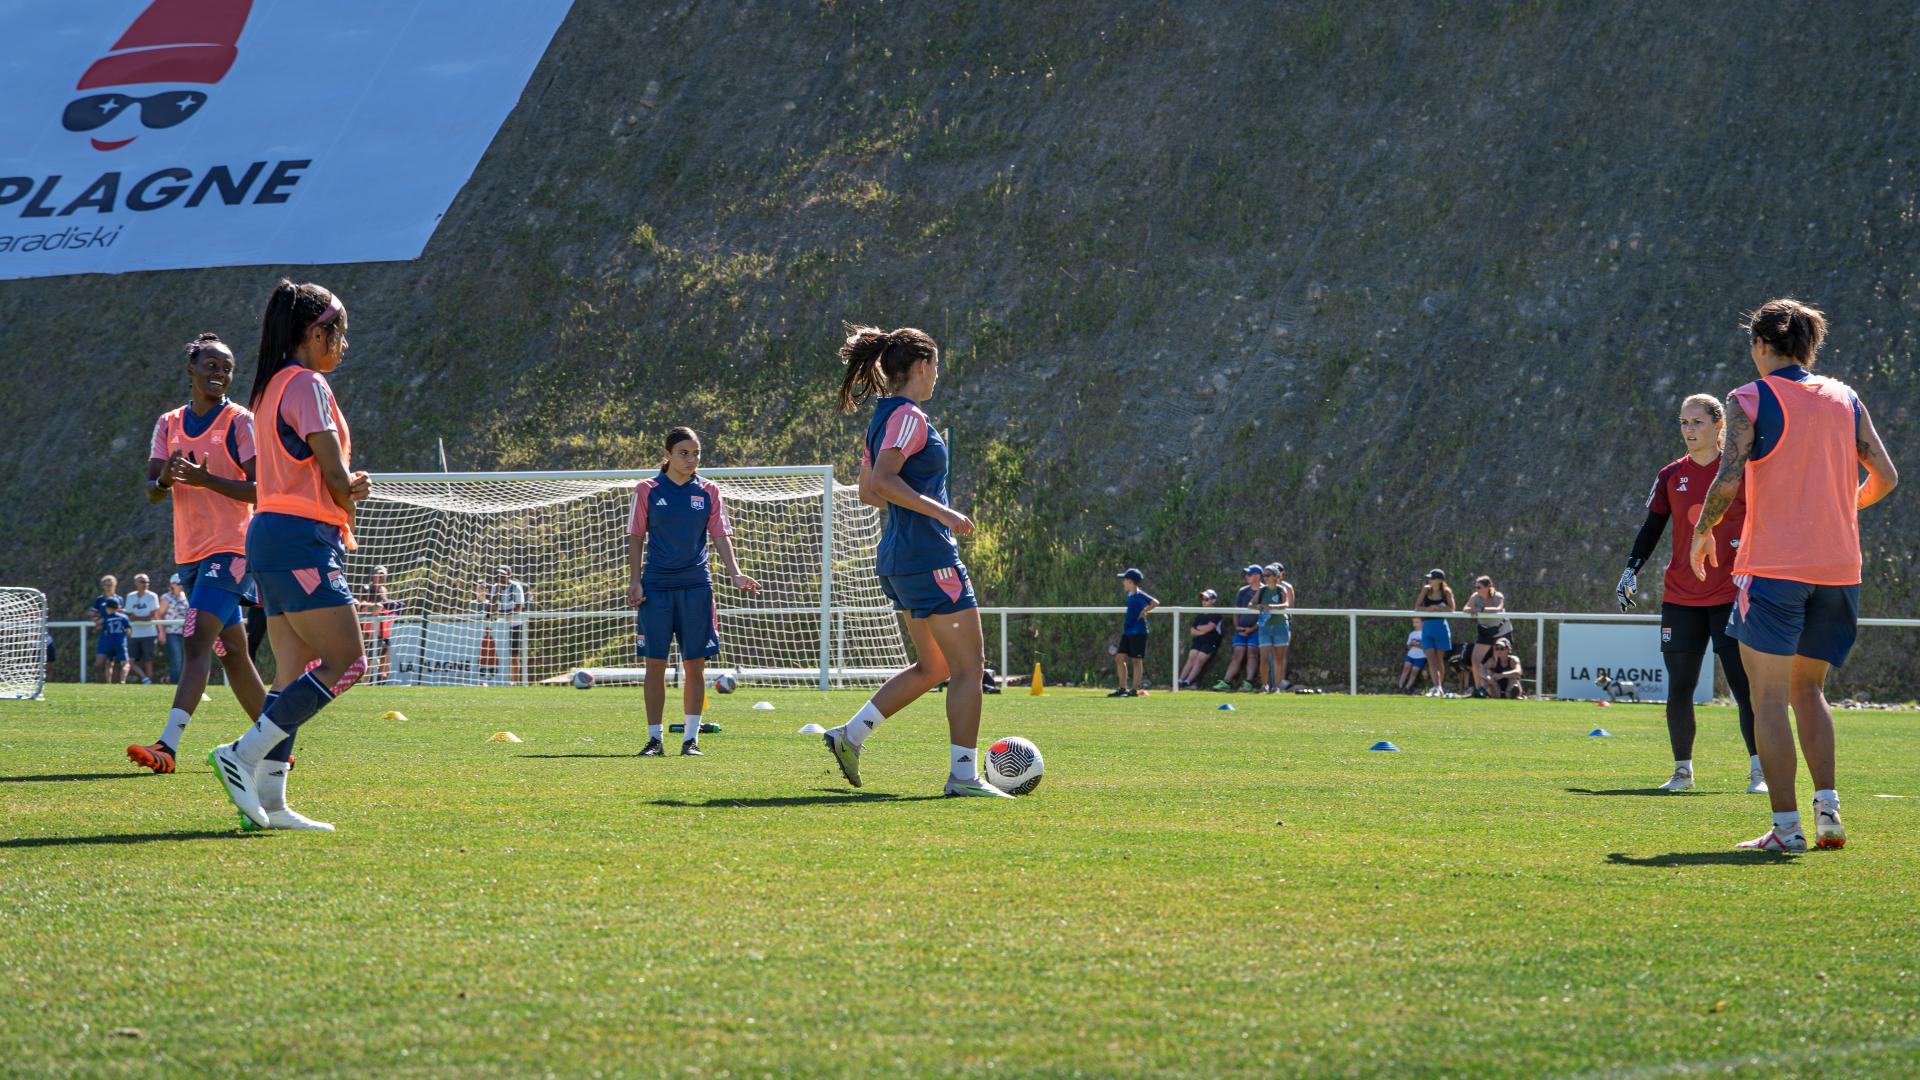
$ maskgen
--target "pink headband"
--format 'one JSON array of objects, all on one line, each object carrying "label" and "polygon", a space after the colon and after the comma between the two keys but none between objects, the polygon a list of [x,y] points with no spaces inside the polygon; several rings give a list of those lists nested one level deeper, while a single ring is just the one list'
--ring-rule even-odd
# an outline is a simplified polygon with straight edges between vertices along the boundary
[{"label": "pink headband", "polygon": [[330,294],[330,300],[329,304],[322,314],[312,321],[309,325],[309,329],[325,324],[342,313],[343,308],[336,294]]}]

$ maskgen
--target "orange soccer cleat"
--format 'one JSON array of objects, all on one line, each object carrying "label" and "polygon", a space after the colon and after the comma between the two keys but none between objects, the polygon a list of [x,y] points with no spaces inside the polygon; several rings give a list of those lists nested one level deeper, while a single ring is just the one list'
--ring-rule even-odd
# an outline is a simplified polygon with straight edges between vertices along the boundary
[{"label": "orange soccer cleat", "polygon": [[132,745],[127,748],[126,752],[129,759],[138,766],[150,769],[155,773],[169,774],[175,771],[175,755],[162,744],[157,743],[149,745]]}]

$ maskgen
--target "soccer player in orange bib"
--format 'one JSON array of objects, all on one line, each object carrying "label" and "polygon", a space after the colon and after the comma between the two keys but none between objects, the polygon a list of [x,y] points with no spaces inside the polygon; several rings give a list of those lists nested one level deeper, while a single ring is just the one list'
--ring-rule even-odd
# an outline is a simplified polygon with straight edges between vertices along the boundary
[{"label": "soccer player in orange bib", "polygon": [[1861,564],[1857,512],[1885,497],[1897,484],[1897,472],[1864,405],[1846,384],[1810,371],[1828,328],[1822,313],[1793,299],[1778,299],[1762,305],[1749,319],[1750,354],[1762,378],[1736,389],[1726,402],[1727,444],[1692,537],[1690,565],[1697,580],[1718,560],[1713,533],[1738,493],[1745,496],[1746,516],[1732,570],[1737,593],[1727,633],[1739,642],[1754,701],[1756,743],[1774,814],[1769,832],[1738,847],[1770,851],[1805,851],[1807,845],[1795,797],[1796,761],[1788,711],[1791,706],[1815,789],[1815,845],[1839,849],[1846,841],[1835,783],[1835,738],[1832,717],[1823,689],[1829,668],[1843,664],[1856,638]]},{"label": "soccer player in orange bib", "polygon": [[250,657],[241,606],[259,602],[244,553],[247,528],[253,518],[255,451],[251,412],[224,396],[234,376],[235,356],[215,334],[203,333],[186,346],[186,370],[192,386],[189,403],[161,415],[154,429],[149,458],[147,496],[152,503],[171,497],[177,577],[189,599],[181,632],[185,646],[181,675],[162,734],[154,744],[127,746],[128,759],[157,773],[173,773],[184,732],[206,689],[213,656],[218,653],[235,697],[248,716],[259,716],[266,691]]},{"label": "soccer player in orange bib", "polygon": [[371,491],[367,474],[352,471],[350,430],[325,375],[339,367],[347,347],[347,312],[339,296],[320,286],[280,280],[266,305],[251,399],[258,431],[257,511],[247,534],[247,553],[268,617],[268,634],[276,659],[276,681],[262,714],[239,739],[211,750],[207,761],[248,827],[332,831],[332,825],[304,818],[285,804],[287,766],[297,729],[364,675],[367,665],[353,596],[344,577],[343,556],[355,547],[352,532],[354,506]]}]

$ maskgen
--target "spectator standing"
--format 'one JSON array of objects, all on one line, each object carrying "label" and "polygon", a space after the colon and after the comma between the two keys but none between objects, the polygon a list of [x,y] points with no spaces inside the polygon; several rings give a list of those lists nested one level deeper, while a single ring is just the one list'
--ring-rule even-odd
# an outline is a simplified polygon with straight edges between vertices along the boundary
[{"label": "spectator standing", "polygon": [[1259,660],[1259,630],[1261,619],[1257,611],[1259,593],[1262,586],[1263,568],[1256,564],[1249,564],[1243,572],[1247,582],[1236,593],[1234,606],[1243,613],[1235,616],[1235,632],[1229,666],[1221,682],[1215,685],[1215,690],[1232,691],[1237,677],[1244,677],[1247,682],[1247,692],[1252,692],[1258,689],[1255,673]]},{"label": "spectator standing", "polygon": [[1431,569],[1414,606],[1416,611],[1436,613],[1421,620],[1421,641],[1426,659],[1425,667],[1432,685],[1426,696],[1441,697],[1445,695],[1446,657],[1451,648],[1450,619],[1436,616],[1440,612],[1451,613],[1457,609],[1454,595],[1446,581],[1446,574],[1441,568]]},{"label": "spectator standing", "polygon": [[526,586],[513,577],[510,567],[504,564],[496,567],[496,580],[486,589],[486,605],[488,612],[494,616],[494,635],[502,671],[509,685],[524,681],[525,645],[523,638],[527,600]]},{"label": "spectator standing", "polygon": [[94,629],[103,636],[96,644],[94,659],[95,680],[103,683],[110,681],[111,667],[108,659],[104,637],[109,602],[117,613],[123,598],[117,593],[117,578],[110,573],[100,578],[101,593],[90,604],[90,615]]},{"label": "spectator standing", "polygon": [[125,597],[123,612],[129,621],[129,651],[132,673],[137,674],[142,685],[151,685],[154,673],[153,664],[158,652],[158,628],[154,621],[162,607],[160,597],[149,588],[150,578],[146,573],[137,573],[133,580],[134,589]]},{"label": "spectator standing", "polygon": [[[1139,697],[1142,685],[1148,630],[1144,616],[1157,606],[1157,600],[1144,592],[1142,586],[1144,575],[1136,568],[1129,568],[1115,576],[1122,580],[1126,594],[1126,609],[1120,645],[1115,657],[1119,688],[1108,697]],[[1129,668],[1132,676],[1131,689],[1128,680]]]},{"label": "spectator standing", "polygon": [[[184,637],[183,628],[170,633],[165,626],[159,626],[159,633],[161,646],[167,661],[167,683],[174,685],[179,684],[184,664]],[[170,575],[168,592],[161,597],[162,603],[159,619],[183,619],[189,607],[189,599],[183,587],[178,572]]]},{"label": "spectator standing", "polygon": [[1285,566],[1277,561],[1263,568],[1263,582],[1260,593],[1259,668],[1267,693],[1277,693],[1291,688],[1292,684],[1286,677],[1290,637],[1290,615],[1287,610],[1293,605],[1293,587],[1284,580]]},{"label": "spectator standing", "polygon": [[[1199,678],[1222,644],[1222,628],[1225,617],[1220,613],[1202,612],[1194,616],[1190,628],[1190,650],[1179,679],[1181,688],[1190,689],[1197,688]],[[1202,606],[1210,608],[1217,604],[1218,594],[1214,589],[1204,589],[1200,595]]]},{"label": "spectator standing", "polygon": [[391,600],[386,583],[390,574],[386,566],[380,565],[373,568],[369,583],[364,587],[359,605],[362,616],[363,637],[368,638],[372,680],[375,685],[386,683],[390,677],[391,643],[395,602]]},{"label": "spectator standing", "polygon": [[1475,592],[1467,601],[1466,610],[1476,617],[1477,634],[1469,662],[1475,686],[1473,697],[1483,698],[1488,696],[1485,666],[1496,642],[1512,633],[1513,625],[1505,616],[1507,599],[1497,589],[1491,576],[1481,575],[1475,579]]}]

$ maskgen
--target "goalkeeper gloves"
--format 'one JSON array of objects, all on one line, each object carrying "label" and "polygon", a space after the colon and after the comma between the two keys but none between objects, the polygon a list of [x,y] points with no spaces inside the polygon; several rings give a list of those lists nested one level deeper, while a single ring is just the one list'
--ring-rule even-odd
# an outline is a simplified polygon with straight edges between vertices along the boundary
[{"label": "goalkeeper gloves", "polygon": [[1616,594],[1623,612],[1635,607],[1634,595],[1638,590],[1636,567],[1630,564],[1622,572],[1616,588]]}]

